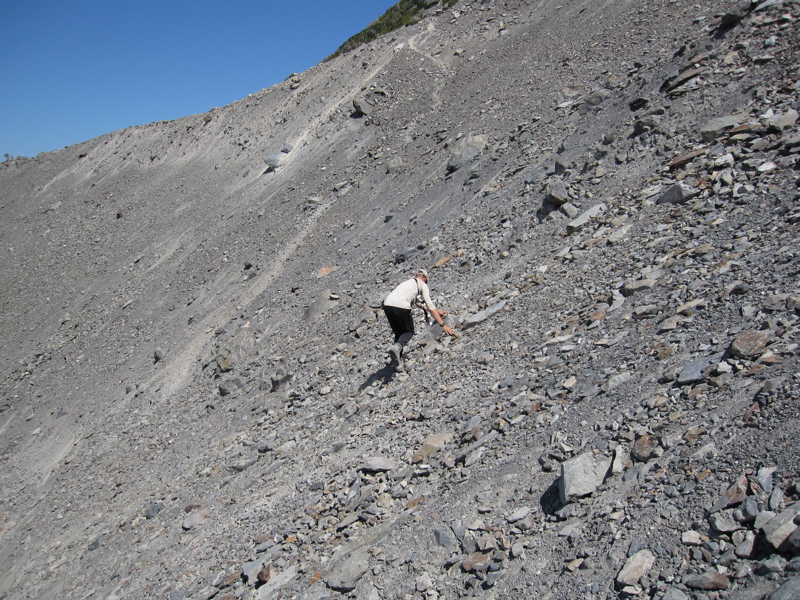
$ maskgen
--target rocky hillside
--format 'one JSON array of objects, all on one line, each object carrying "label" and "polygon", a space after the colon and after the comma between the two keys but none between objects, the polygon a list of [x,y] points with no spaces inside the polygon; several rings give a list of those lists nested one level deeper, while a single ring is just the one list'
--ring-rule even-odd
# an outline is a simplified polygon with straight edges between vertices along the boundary
[{"label": "rocky hillside", "polygon": [[[0,599],[154,599],[182,600],[522,598],[784,599],[800,597],[800,360],[800,172],[798,0],[762,2],[462,0],[430,7],[419,21],[235,103],[178,120],[127,129],[31,159],[14,159],[0,166],[0,327],[3,333],[0,442]],[[416,314],[417,333],[406,354],[406,373],[388,367],[386,353],[392,337],[380,308],[383,296],[421,265],[429,270],[432,294],[458,335],[450,338]]]}]

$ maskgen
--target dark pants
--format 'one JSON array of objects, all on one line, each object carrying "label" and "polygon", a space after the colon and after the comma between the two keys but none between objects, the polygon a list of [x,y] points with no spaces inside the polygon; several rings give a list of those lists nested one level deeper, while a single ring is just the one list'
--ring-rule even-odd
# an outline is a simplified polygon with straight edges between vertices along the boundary
[{"label": "dark pants", "polygon": [[399,343],[403,347],[409,342],[415,333],[411,310],[388,306],[383,306],[383,309],[389,323],[395,335],[395,343]]}]

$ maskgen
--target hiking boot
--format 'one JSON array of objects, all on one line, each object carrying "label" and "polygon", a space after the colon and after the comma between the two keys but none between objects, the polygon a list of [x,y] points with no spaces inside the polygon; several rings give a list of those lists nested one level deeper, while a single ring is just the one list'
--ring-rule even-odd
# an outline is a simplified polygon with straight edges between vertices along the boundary
[{"label": "hiking boot", "polygon": [[402,347],[400,344],[396,343],[389,348],[388,352],[391,359],[391,365],[402,368],[402,360],[401,356],[402,352]]}]

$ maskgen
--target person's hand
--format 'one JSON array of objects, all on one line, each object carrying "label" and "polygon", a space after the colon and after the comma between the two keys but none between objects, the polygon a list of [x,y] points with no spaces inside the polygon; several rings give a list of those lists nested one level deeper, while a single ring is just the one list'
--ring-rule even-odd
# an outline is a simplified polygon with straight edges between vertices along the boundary
[{"label": "person's hand", "polygon": [[453,329],[446,325],[442,325],[442,329],[448,336],[452,336],[456,334],[455,333]]}]

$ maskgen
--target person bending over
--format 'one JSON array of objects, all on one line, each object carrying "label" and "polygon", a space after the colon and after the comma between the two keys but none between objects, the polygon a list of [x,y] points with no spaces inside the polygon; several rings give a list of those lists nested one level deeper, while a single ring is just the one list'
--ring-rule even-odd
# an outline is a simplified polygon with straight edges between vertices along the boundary
[{"label": "person bending over", "polygon": [[395,341],[388,351],[394,366],[399,370],[403,369],[402,357],[404,348],[412,338],[415,332],[411,309],[418,295],[422,296],[424,303],[424,307],[438,324],[442,326],[443,331],[450,336],[454,335],[454,331],[444,323],[444,317],[449,313],[436,309],[431,299],[428,284],[428,275],[426,270],[421,268],[417,270],[413,278],[405,281],[398,285],[387,297],[383,303],[383,309],[395,337]]}]

